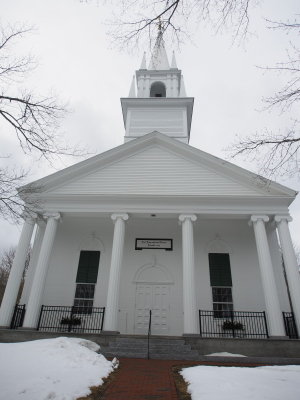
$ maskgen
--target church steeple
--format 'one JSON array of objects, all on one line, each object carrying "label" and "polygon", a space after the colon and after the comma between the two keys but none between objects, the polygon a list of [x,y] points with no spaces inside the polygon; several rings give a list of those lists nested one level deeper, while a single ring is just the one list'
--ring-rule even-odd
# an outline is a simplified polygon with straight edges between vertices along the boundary
[{"label": "church steeple", "polygon": [[158,37],[155,44],[152,54],[148,69],[151,70],[166,70],[170,68],[168,59],[164,44],[164,42],[162,38]]},{"label": "church steeple", "polygon": [[[136,71],[135,78],[132,82],[130,90],[129,97],[121,99],[122,108],[125,130],[125,142],[136,138],[153,131],[158,131],[180,141],[187,143],[189,142],[193,105],[193,98],[187,97],[184,84],[181,70],[178,70],[174,52],[172,56],[171,66],[170,66],[163,39],[158,35],[150,60],[148,70],[146,66],[146,54],[144,53],[142,60],[140,69]],[[137,92],[135,87],[136,80]]]}]

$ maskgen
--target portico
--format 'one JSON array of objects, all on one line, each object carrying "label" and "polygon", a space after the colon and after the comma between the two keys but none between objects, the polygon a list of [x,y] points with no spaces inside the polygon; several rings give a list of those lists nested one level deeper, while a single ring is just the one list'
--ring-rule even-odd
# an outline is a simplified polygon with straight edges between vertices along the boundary
[{"label": "portico", "polygon": [[[212,298],[209,276],[208,253],[230,253],[234,309],[239,310],[259,311],[266,310],[270,337],[285,337],[282,315],[282,311],[289,311],[286,289],[281,273],[280,255],[274,247],[274,232],[276,228],[272,220],[278,220],[280,216],[252,215],[249,219],[237,215],[217,218],[200,214],[160,214],[116,213],[93,216],[56,214],[46,215],[46,228],[41,242],[41,228],[36,231],[34,246],[39,255],[33,256],[27,276],[31,278],[31,283],[26,282],[21,302],[26,304],[26,312],[23,327],[36,329],[41,304],[67,306],[74,304],[74,288],[80,250],[100,250],[101,255],[93,305],[106,308],[104,323],[104,332],[138,333],[144,334],[148,319],[149,309],[155,309],[156,333],[172,335],[189,334],[199,334],[198,309],[212,309]],[[135,237],[162,237],[174,239],[173,251],[158,249],[134,250]],[[6,301],[11,303],[10,314],[11,319],[18,288],[14,277],[15,291],[7,292]],[[81,226],[81,233],[62,245],[62,238],[69,232],[78,230]],[[298,295],[297,288],[288,277],[290,292],[293,299]],[[32,232],[28,229],[20,240],[21,247],[25,237],[30,243]],[[239,251],[243,244],[255,249],[255,253]],[[287,231],[282,239],[285,251],[289,242]],[[244,257],[252,257],[241,266],[239,262]],[[58,257],[50,252],[59,253],[62,247],[66,250]],[[75,247],[77,251],[76,257],[66,256],[74,251]],[[7,317],[7,322],[2,322],[2,326],[9,326],[11,320]],[[247,278],[244,282],[240,276],[247,273]],[[71,271],[60,271],[62,265]],[[241,234],[245,236],[244,241],[237,237]],[[250,302],[251,292],[256,294]],[[277,264],[273,253],[277,252]],[[24,224],[24,230],[28,223],[28,219]],[[256,282],[261,276],[261,283]],[[296,306],[295,317],[298,318]],[[60,279],[65,279],[63,285]]]}]

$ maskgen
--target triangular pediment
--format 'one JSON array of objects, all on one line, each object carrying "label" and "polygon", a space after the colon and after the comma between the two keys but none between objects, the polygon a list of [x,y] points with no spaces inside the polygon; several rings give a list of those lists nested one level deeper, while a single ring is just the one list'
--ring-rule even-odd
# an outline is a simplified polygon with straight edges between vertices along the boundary
[{"label": "triangular pediment", "polygon": [[277,196],[293,197],[296,193],[289,189],[276,184],[264,184],[258,176],[199,150],[176,141],[158,133],[152,133],[140,139],[130,142],[52,175],[35,183],[43,187],[42,192],[51,196],[90,196],[113,195],[180,196],[254,197]]},{"label": "triangular pediment", "polygon": [[242,184],[228,177],[209,169],[201,163],[192,162],[159,146],[153,146],[135,154],[93,171],[85,176],[79,178],[52,191],[52,193],[61,194],[97,195],[106,194],[127,194],[132,195],[136,194],[151,195],[188,195],[205,196],[238,195],[251,196],[261,194],[261,191]]}]

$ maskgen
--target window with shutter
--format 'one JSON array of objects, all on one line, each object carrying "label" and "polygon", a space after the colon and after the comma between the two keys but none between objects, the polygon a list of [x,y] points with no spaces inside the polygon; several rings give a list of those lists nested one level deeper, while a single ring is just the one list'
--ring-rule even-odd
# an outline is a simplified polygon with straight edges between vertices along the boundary
[{"label": "window with shutter", "polygon": [[81,251],[79,261],[76,279],[76,286],[74,302],[74,313],[79,314],[90,314],[92,311],[94,297],[95,287],[97,280],[100,257],[100,251]]},{"label": "window with shutter", "polygon": [[228,318],[233,310],[232,287],[232,281],[229,254],[225,253],[209,253],[209,259],[210,281],[212,289],[212,298],[213,302],[214,318]]}]

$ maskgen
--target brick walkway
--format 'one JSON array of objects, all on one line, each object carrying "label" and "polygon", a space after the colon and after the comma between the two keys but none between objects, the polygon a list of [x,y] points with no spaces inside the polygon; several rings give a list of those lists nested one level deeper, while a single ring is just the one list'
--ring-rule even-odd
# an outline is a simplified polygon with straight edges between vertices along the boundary
[{"label": "brick walkway", "polygon": [[112,381],[105,393],[104,398],[106,400],[177,400],[178,398],[172,372],[172,367],[178,365],[192,365],[199,364],[199,362],[187,361],[152,360],[138,359],[124,359],[120,359],[120,366],[118,374],[113,382]]},{"label": "brick walkway", "polygon": [[230,362],[188,361],[153,360],[121,358],[119,369],[115,378],[109,385],[104,395],[103,400],[178,400],[175,384],[173,377],[172,367],[177,366],[207,365],[232,366],[246,366],[250,367],[266,365],[266,363],[242,363],[244,364]]}]

